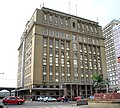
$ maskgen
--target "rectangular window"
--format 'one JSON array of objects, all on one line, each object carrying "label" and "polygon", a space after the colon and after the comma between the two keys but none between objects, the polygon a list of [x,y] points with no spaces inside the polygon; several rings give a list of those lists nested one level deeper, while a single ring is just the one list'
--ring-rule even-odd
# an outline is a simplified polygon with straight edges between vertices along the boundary
[{"label": "rectangular window", "polygon": [[43,33],[44,35],[48,35],[48,29],[47,28],[43,28]]},{"label": "rectangular window", "polygon": [[52,57],[50,57],[49,60],[49,62],[53,63],[52,62]]},{"label": "rectangular window", "polygon": [[97,27],[95,27],[95,33],[97,33]]},{"label": "rectangular window", "polygon": [[73,44],[73,49],[77,49],[77,44]]},{"label": "rectangular window", "polygon": [[56,72],[58,76],[59,74],[59,67],[57,65],[55,68],[55,72]]},{"label": "rectangular window", "polygon": [[43,81],[46,81],[46,75],[43,75]]},{"label": "rectangular window", "polygon": [[70,82],[70,76],[68,76],[67,79],[68,82]]},{"label": "rectangular window", "polygon": [[59,53],[56,49],[55,54],[57,58],[59,54]]},{"label": "rectangular window", "polygon": [[61,47],[64,47],[64,41],[61,40]]},{"label": "rectangular window", "polygon": [[48,48],[44,47],[43,51],[46,55],[47,50],[47,49]]},{"label": "rectangular window", "polygon": [[50,37],[49,42],[50,47],[54,46],[53,45],[53,41]]},{"label": "rectangular window", "polygon": [[52,73],[52,66],[49,66],[49,73]]},{"label": "rectangular window", "polygon": [[60,25],[63,25],[63,18],[60,18]]},{"label": "rectangular window", "polygon": [[83,37],[79,36],[79,42],[82,42],[82,38]]},{"label": "rectangular window", "polygon": [[47,44],[47,38],[44,38],[43,41],[45,47]]},{"label": "rectangular window", "polygon": [[65,38],[64,33],[63,31],[60,31],[60,37]]},{"label": "rectangular window", "polygon": [[55,40],[55,47],[58,48],[59,46],[59,40]]},{"label": "rectangular window", "polygon": [[43,65],[43,72],[46,72],[46,65]]},{"label": "rectangular window", "polygon": [[58,30],[55,30],[55,37],[59,37],[59,33]]},{"label": "rectangular window", "polygon": [[49,29],[49,35],[52,36],[53,36],[53,29]]},{"label": "rectangular window", "polygon": [[58,25],[58,17],[55,17],[55,25]]},{"label": "rectangular window", "polygon": [[91,39],[89,37],[88,39],[88,43],[91,43]]},{"label": "rectangular window", "polygon": [[86,38],[84,38],[84,42],[86,43]]},{"label": "rectangular window", "polygon": [[74,59],[77,59],[77,52],[72,53],[75,55],[73,55]]},{"label": "rectangular window", "polygon": [[70,69],[71,68],[67,67],[67,74],[70,74]]},{"label": "rectangular window", "polygon": [[70,39],[69,33],[68,35],[66,32],[66,39]]},{"label": "rectangular window", "polygon": [[53,53],[53,49],[51,47],[49,50],[50,55],[51,54]]},{"label": "rectangular window", "polygon": [[68,20],[66,18],[65,23],[67,27],[68,25]]},{"label": "rectangular window", "polygon": [[51,82],[53,78],[51,74],[49,77],[49,81]]},{"label": "rectangular window", "polygon": [[50,23],[52,23],[52,16],[50,14]]},{"label": "rectangular window", "polygon": [[82,24],[83,34],[85,31],[85,26],[82,22]]},{"label": "rectangular window", "polygon": [[81,53],[82,51],[82,44],[79,44],[79,47]]},{"label": "rectangular window", "polygon": [[95,40],[93,39],[92,38],[92,43],[95,44]]},{"label": "rectangular window", "polygon": [[87,30],[89,33],[89,25],[85,25],[87,26]]},{"label": "rectangular window", "polygon": [[77,40],[77,36],[75,35],[73,35],[73,42],[76,42]]},{"label": "rectangular window", "polygon": [[91,25],[91,32],[93,32],[93,27]]},{"label": "rectangular window", "polygon": [[45,23],[47,20],[47,16],[48,15],[44,14],[44,19]]},{"label": "rectangular window", "polygon": [[68,42],[66,42],[66,48],[70,48],[70,43]]},{"label": "rectangular window", "polygon": [[61,73],[64,73],[64,67],[61,67]]},{"label": "rectangular window", "polygon": [[78,31],[80,31],[80,23],[78,21]]}]

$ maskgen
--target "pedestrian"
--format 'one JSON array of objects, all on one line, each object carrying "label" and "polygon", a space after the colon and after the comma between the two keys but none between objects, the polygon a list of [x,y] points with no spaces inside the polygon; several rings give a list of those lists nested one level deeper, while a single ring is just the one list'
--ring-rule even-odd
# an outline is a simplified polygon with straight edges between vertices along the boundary
[{"label": "pedestrian", "polygon": [[69,98],[68,100],[67,96],[65,96],[65,102],[69,102]]},{"label": "pedestrian", "polygon": [[63,102],[65,102],[65,96],[64,94],[62,98]]},{"label": "pedestrian", "polygon": [[32,102],[33,101],[33,97],[31,95],[30,101]]}]

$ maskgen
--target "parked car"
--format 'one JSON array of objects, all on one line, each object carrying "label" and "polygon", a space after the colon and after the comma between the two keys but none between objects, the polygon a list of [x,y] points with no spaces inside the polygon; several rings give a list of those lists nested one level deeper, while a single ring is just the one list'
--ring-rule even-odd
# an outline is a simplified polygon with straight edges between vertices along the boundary
[{"label": "parked car", "polygon": [[53,102],[57,101],[57,99],[52,97],[45,97],[44,100],[44,102]]},{"label": "parked car", "polygon": [[44,98],[44,96],[39,96],[38,98],[37,96],[37,101],[44,101],[45,96]]},{"label": "parked car", "polygon": [[92,95],[88,98],[93,99],[94,99],[94,95],[93,97]]},{"label": "parked car", "polygon": [[11,104],[18,104],[19,105],[24,103],[26,101],[22,98],[13,96],[9,96],[4,98],[3,98],[2,102],[4,105]]},{"label": "parked car", "polygon": [[63,97],[58,97],[57,100],[57,102],[59,102],[63,101]]},{"label": "parked car", "polygon": [[82,99],[82,97],[80,96],[76,96],[78,97],[74,97],[73,100],[74,101],[76,101]]}]

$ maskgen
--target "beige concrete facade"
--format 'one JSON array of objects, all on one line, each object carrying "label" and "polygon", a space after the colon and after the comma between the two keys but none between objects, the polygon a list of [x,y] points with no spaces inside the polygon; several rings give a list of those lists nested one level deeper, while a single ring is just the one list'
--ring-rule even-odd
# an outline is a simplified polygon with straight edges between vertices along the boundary
[{"label": "beige concrete facade", "polygon": [[71,98],[75,96],[82,95],[86,98],[92,94],[92,74],[97,73],[102,73],[106,78],[106,68],[104,40],[102,33],[101,26],[96,22],[71,15],[43,7],[42,9],[36,9],[30,20],[27,24],[24,32],[21,38],[21,43],[18,49],[19,53],[18,68],[18,77],[17,82],[18,90],[20,95],[47,95],[57,97],[61,96],[65,94]]}]

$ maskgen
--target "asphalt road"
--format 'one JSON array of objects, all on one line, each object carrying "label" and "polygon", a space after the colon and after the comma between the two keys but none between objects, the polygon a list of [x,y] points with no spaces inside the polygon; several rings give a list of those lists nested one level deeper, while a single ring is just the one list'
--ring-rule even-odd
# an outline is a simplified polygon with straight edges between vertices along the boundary
[{"label": "asphalt road", "polygon": [[[24,104],[20,105],[3,105],[2,103],[0,99],[0,105],[2,105],[5,107],[3,108],[81,108],[78,106],[76,106],[76,102],[71,102],[67,103],[66,101],[66,103],[60,102],[42,102],[32,101],[34,102],[26,101]],[[84,107],[84,108],[88,108],[86,107],[88,106]]]}]

